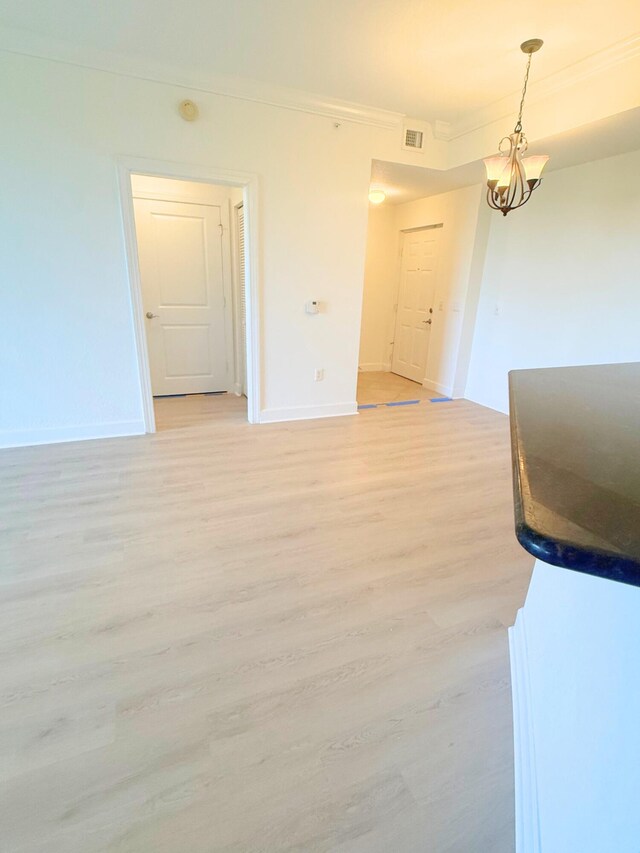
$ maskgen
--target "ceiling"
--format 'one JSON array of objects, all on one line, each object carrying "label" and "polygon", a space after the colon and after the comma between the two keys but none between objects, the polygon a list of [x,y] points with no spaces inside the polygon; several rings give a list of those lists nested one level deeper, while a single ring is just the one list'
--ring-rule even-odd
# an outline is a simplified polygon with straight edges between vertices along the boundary
[{"label": "ceiling", "polygon": [[535,58],[532,79],[543,79],[640,31],[640,3],[636,0],[535,0],[493,0],[479,4],[478,0],[193,0],[13,0],[1,0],[0,26],[20,29],[78,45],[178,67],[185,71],[242,77],[402,113],[419,119],[453,121],[519,89],[525,63],[518,44],[528,37],[543,37],[546,47]]},{"label": "ceiling", "polygon": [[[530,148],[531,153],[545,153],[551,155],[545,173],[640,148],[640,108],[624,112],[603,120],[586,125],[544,140],[538,140]],[[384,204],[398,204],[484,182],[485,178],[484,164],[480,160],[447,170],[437,170],[415,166],[374,160],[372,164],[371,188],[383,189],[387,195]]]},{"label": "ceiling", "polygon": [[446,192],[482,182],[485,169],[481,160],[454,169],[440,170],[377,160],[372,160],[372,166],[370,189],[383,189],[386,194],[385,205],[395,205]]}]

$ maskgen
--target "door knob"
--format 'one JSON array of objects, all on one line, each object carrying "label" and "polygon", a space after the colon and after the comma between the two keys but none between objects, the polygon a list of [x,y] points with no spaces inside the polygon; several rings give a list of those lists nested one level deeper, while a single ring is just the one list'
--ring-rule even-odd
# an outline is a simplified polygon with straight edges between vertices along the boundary
[{"label": "door knob", "polygon": [[146,317],[149,319],[157,318],[160,315],[155,314],[150,311],[147,311],[146,313]]},{"label": "door knob", "polygon": [[421,321],[423,322],[422,323],[431,325],[432,323],[432,319],[430,318],[426,320]]}]

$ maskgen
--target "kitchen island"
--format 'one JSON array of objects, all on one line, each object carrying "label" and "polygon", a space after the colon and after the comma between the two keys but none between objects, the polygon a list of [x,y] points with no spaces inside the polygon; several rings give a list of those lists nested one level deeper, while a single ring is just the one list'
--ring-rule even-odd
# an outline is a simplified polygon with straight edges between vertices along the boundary
[{"label": "kitchen island", "polygon": [[640,841],[640,363],[514,371],[510,375],[510,395],[516,534],[521,544],[537,558],[526,602],[510,632],[516,774],[516,850],[526,853],[639,853]]}]

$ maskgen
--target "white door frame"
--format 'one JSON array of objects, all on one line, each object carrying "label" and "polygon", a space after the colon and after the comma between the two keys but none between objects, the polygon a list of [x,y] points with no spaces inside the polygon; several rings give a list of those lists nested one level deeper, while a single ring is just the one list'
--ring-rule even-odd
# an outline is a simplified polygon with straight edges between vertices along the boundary
[{"label": "white door frame", "polygon": [[[231,252],[232,257],[231,261],[233,285],[234,345],[234,363],[235,367],[234,378],[234,392],[239,396],[247,393],[246,370],[246,353],[240,343],[240,331],[242,326],[239,261],[240,257],[239,234],[237,223],[239,209],[244,207],[244,202],[238,202],[230,205],[230,218],[234,220],[230,230],[232,243]],[[245,338],[246,336],[246,319],[245,321]],[[245,241],[246,239],[246,226],[245,228]]]},{"label": "white door frame", "polygon": [[261,406],[261,351],[260,328],[261,307],[258,256],[258,176],[253,173],[238,172],[193,165],[146,159],[122,157],[117,159],[117,166],[130,288],[132,314],[145,428],[148,434],[156,431],[143,305],[131,182],[131,175],[135,174],[238,187],[242,188],[245,213],[245,282],[246,326],[247,417],[250,423],[259,423]]}]

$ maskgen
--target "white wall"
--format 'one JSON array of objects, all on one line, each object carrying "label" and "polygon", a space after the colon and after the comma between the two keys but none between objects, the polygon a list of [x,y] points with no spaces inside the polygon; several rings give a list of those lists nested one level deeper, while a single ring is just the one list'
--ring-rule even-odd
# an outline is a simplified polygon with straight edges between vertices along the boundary
[{"label": "white wall", "polygon": [[[354,411],[371,157],[399,160],[399,131],[343,121],[338,129],[331,118],[50,61],[5,53],[0,55],[0,106],[4,120],[0,137],[3,331],[0,337],[0,359],[3,365],[0,410],[0,443],[7,445],[139,432],[143,426],[117,174],[117,157],[140,157],[258,174],[260,183],[259,224],[260,254],[258,271],[263,302],[262,413],[264,420]],[[176,106],[186,96],[199,103],[201,119],[189,124],[178,116]],[[327,311],[313,318],[304,313],[304,302],[312,297],[323,301]],[[325,382],[313,382],[314,367],[325,368]]]},{"label": "white wall", "polygon": [[481,205],[483,194],[477,185],[407,203],[374,210],[370,214],[367,244],[360,364],[364,369],[389,369],[391,349],[388,344],[393,338],[400,267],[398,255],[403,230],[442,224],[434,313],[425,379],[425,385],[443,393],[461,397],[465,387],[486,239],[487,213]]},{"label": "white wall", "polygon": [[504,218],[496,213],[492,218],[467,387],[465,397],[504,412],[508,409],[507,373],[510,369],[640,360],[640,151],[626,154],[550,173],[527,205]]},{"label": "white wall", "polygon": [[399,238],[396,222],[397,207],[384,204],[380,206],[370,205],[368,225],[365,264],[359,366],[363,371],[389,371],[395,315],[394,308],[398,286],[399,266]]},{"label": "white wall", "polygon": [[[2,333],[0,337],[0,445],[137,433],[143,426],[117,174],[117,157],[139,157],[257,174],[260,180],[258,273],[262,302],[262,419],[354,412],[371,158],[402,161],[398,130],[345,121],[337,129],[331,117],[5,52],[0,55],[0,106],[4,119],[0,137]],[[638,358],[633,312],[638,292],[629,272],[637,268],[638,154],[550,174],[530,204],[504,220],[493,217],[468,394],[478,401],[504,409],[507,369],[518,366]],[[443,222],[452,240],[449,267],[453,291],[438,332],[437,361],[430,361],[427,380],[456,392],[465,372],[465,337],[473,317],[473,288],[482,251],[480,193],[472,188],[408,205],[398,228]],[[201,120],[189,124],[179,118],[175,105],[187,95],[200,103]],[[443,143],[435,143],[414,162],[433,167],[443,166]],[[312,297],[324,302],[326,310],[316,317],[304,314],[304,302]],[[495,293],[500,292],[504,313],[494,318]],[[461,301],[467,287],[465,316],[451,307]],[[325,369],[325,381],[313,382],[314,367]],[[543,328],[546,336],[544,353],[538,341]]]}]

